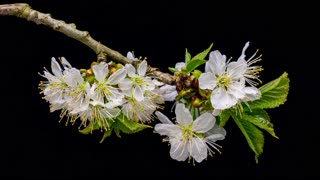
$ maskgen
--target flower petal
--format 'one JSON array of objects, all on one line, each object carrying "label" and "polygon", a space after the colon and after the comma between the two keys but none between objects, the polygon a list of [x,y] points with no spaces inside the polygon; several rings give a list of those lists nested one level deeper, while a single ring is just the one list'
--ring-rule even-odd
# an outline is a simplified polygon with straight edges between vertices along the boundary
[{"label": "flower petal", "polygon": [[239,56],[238,61],[241,60],[245,60],[245,52],[246,50],[249,46],[249,40],[245,45],[242,51],[242,53],[240,57]]},{"label": "flower petal", "polygon": [[248,69],[247,62],[245,61],[239,61],[235,62],[230,62],[227,67],[227,71],[230,78],[231,79],[238,79],[242,77],[243,77],[243,76],[247,70]]},{"label": "flower petal", "polygon": [[67,58],[61,57],[61,59],[60,59],[62,64],[64,67],[65,68],[72,68],[71,64],[65,59]]},{"label": "flower petal", "polygon": [[61,79],[63,75],[62,74],[62,70],[59,64],[54,57],[52,57],[51,62],[51,67],[53,74],[59,78],[60,79]]},{"label": "flower petal", "polygon": [[205,71],[207,72],[211,72],[216,74],[217,75],[221,75],[225,72],[226,64],[226,56],[221,54],[220,51],[216,50],[209,54],[209,60],[206,64]]},{"label": "flower petal", "polygon": [[132,85],[133,85],[132,81],[126,78],[122,80],[118,85],[121,90],[127,90],[131,89]]},{"label": "flower petal", "polygon": [[243,89],[245,86],[245,84],[241,82],[233,82],[231,83],[230,83],[228,88],[227,93],[233,95],[235,98],[240,99],[244,98],[245,94],[245,91],[244,93]]},{"label": "flower petal", "polygon": [[79,70],[74,68],[70,68],[72,69],[68,69],[64,71],[65,73],[65,82],[66,82],[68,86],[72,87],[76,87],[79,84],[83,83],[84,81],[81,75]]},{"label": "flower petal", "polygon": [[[215,126],[207,132],[205,134],[206,137],[208,137],[215,134],[219,134],[225,137],[227,133],[225,129],[221,127]],[[219,140],[223,140],[224,138],[222,139],[216,139]]]},{"label": "flower petal", "polygon": [[138,101],[142,101],[144,99],[143,92],[143,91],[140,86],[137,86],[134,88],[133,95],[136,99]]},{"label": "flower petal", "polygon": [[128,76],[130,77],[134,77],[136,72],[136,70],[134,66],[130,64],[126,64],[125,67],[127,71]]},{"label": "flower petal", "polygon": [[180,129],[179,126],[178,126],[174,124],[163,124],[159,123],[161,124],[156,124],[154,128],[157,133],[161,135],[165,135],[171,137],[173,137],[179,134],[180,133]]},{"label": "flower petal", "polygon": [[171,138],[170,141],[171,146],[170,153],[171,158],[176,160],[179,161],[185,161],[189,156],[188,145],[187,141],[181,141],[181,137],[177,136],[179,137],[173,138]]},{"label": "flower petal", "polygon": [[115,85],[122,81],[125,77],[126,77],[127,73],[125,68],[122,68],[118,70],[111,75],[110,76],[107,81],[108,84]]},{"label": "flower petal", "polygon": [[95,65],[93,65],[92,69],[95,76],[95,80],[96,78],[99,82],[103,82],[105,79],[109,71],[108,66],[108,64],[104,62],[100,62],[99,64]]},{"label": "flower petal", "polygon": [[200,133],[204,133],[208,131],[214,127],[216,120],[214,116],[212,114],[208,113],[203,113],[205,114],[200,115],[194,122],[192,127],[194,132]]},{"label": "flower petal", "polygon": [[182,125],[186,127],[190,125],[193,121],[193,120],[192,116],[190,112],[186,107],[185,109],[185,105],[180,103],[177,103],[175,110],[176,118],[177,122]]},{"label": "flower petal", "polygon": [[212,93],[210,98],[211,102],[212,105],[214,109],[218,109],[222,110],[227,109],[233,106],[237,103],[237,99],[233,96],[229,94],[222,88],[216,88]]},{"label": "flower petal", "polygon": [[203,139],[197,138],[192,138],[190,155],[199,163],[205,159],[206,157],[207,159],[207,146],[205,142],[204,143]]},{"label": "flower petal", "polygon": [[175,69],[178,69],[176,70],[181,71],[182,67],[185,67],[185,63],[183,62],[179,62],[175,64]]},{"label": "flower petal", "polygon": [[247,87],[243,88],[243,92],[245,93],[245,96],[243,100],[246,101],[253,101],[261,98],[261,93],[259,89],[255,87],[251,86],[253,87]]},{"label": "flower petal", "polygon": [[199,82],[199,88],[202,89],[207,89],[212,90],[217,86],[217,82],[216,77],[213,73],[203,73],[200,75]]},{"label": "flower petal", "polygon": [[164,124],[173,124],[168,118],[167,116],[166,116],[162,113],[158,111],[155,112],[155,113],[160,121]]},{"label": "flower petal", "polygon": [[138,75],[141,77],[145,76],[147,68],[147,61],[145,60],[143,60],[139,65],[137,69]]}]

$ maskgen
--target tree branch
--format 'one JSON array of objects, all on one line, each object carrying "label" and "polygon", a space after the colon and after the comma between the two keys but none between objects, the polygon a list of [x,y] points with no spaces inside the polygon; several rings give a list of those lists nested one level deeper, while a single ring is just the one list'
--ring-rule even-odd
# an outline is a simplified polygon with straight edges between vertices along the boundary
[{"label": "tree branch", "polygon": [[[117,51],[113,50],[97,41],[90,36],[89,32],[85,31],[81,31],[76,28],[75,23],[68,24],[61,20],[57,20],[52,18],[50,14],[45,14],[35,10],[33,10],[28,4],[18,3],[16,4],[10,4],[0,5],[0,15],[5,16],[14,16],[18,17],[34,22],[39,25],[42,24],[51,28],[56,31],[63,33],[67,36],[79,41],[87,46],[94,51],[97,55],[99,61],[105,61],[107,57],[116,62],[124,64],[131,63],[132,65],[133,61],[127,58]],[[174,84],[175,80],[174,76],[157,70],[157,68],[150,67],[148,73],[158,77],[160,81],[162,81],[167,84]]]}]

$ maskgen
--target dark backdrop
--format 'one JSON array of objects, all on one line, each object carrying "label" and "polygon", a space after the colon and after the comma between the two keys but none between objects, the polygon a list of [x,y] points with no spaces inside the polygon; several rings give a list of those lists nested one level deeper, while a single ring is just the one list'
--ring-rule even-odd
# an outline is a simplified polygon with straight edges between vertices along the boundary
[{"label": "dark backdrop", "polygon": [[[3,166],[1,175],[33,177],[103,176],[107,178],[111,175],[150,175],[154,177],[162,175],[181,176],[248,176],[260,178],[269,176],[302,177],[306,169],[310,176],[311,170],[304,167],[305,144],[302,136],[304,129],[299,119],[304,110],[298,107],[301,89],[299,85],[304,68],[296,61],[299,57],[298,52],[312,46],[294,44],[299,37],[292,31],[298,27],[293,23],[296,17],[290,5],[265,4],[241,6],[232,3],[204,2],[197,1],[193,3],[166,1],[149,1],[142,3],[127,1],[103,1],[82,1],[71,3],[60,1],[28,1],[33,8],[42,12],[51,13],[54,18],[62,19],[69,23],[75,23],[78,29],[89,31],[93,38],[123,54],[133,50],[137,56],[148,56],[148,63],[165,71],[179,61],[183,61],[185,48],[194,55],[208,47],[214,41],[213,48],[235,58],[239,56],[244,45],[247,41],[251,42],[248,54],[259,48],[263,56],[262,64],[265,70],[260,74],[264,84],[278,77],[286,70],[289,74],[291,87],[287,103],[277,108],[268,111],[275,126],[275,132],[281,138],[278,140],[265,133],[265,147],[259,164],[255,164],[254,157],[239,129],[230,121],[225,128],[228,133],[224,141],[219,142],[223,147],[222,154],[194,166],[185,162],[178,162],[170,158],[168,144],[160,142],[163,138],[149,130],[133,135],[123,135],[121,139],[114,136],[99,144],[101,133],[86,136],[77,132],[77,127],[59,123],[59,113],[49,113],[49,105],[39,96],[38,83],[43,79],[38,74],[45,67],[50,68],[51,57],[65,56],[72,65],[78,68],[88,67],[96,57],[93,51],[80,43],[44,26],[38,26],[25,20],[14,17],[0,17],[0,54],[2,78],[1,88],[3,92],[1,97],[4,104],[1,108],[2,133],[1,140],[3,153],[1,159]],[[167,109],[172,108],[168,104]]]}]

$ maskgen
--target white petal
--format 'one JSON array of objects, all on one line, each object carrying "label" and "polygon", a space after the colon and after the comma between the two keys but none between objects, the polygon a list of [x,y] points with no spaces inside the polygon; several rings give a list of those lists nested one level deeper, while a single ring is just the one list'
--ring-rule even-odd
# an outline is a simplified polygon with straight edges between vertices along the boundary
[{"label": "white petal", "polygon": [[175,64],[175,69],[179,70],[180,72],[182,68],[185,67],[185,63],[183,62],[179,62]]},{"label": "white petal", "polygon": [[76,87],[79,84],[83,83],[84,80],[83,79],[81,75],[79,70],[74,68],[70,68],[72,69],[68,69],[64,71],[65,77],[65,82],[66,82],[68,86],[72,87]]},{"label": "white petal", "polygon": [[51,67],[53,74],[59,78],[60,79],[61,79],[63,75],[62,74],[62,70],[59,64],[54,57],[52,57],[51,62]]},{"label": "white petal", "polygon": [[132,52],[131,54],[130,50],[127,54],[127,58],[133,60],[135,60],[135,58],[133,54]]},{"label": "white petal", "polygon": [[204,133],[208,131],[214,127],[216,120],[214,116],[212,114],[208,113],[205,113],[201,115],[194,121],[193,126],[193,131],[199,133]]},{"label": "white petal", "polygon": [[111,101],[120,100],[125,96],[116,88],[111,86],[107,86],[107,87],[104,92],[105,95],[108,101]]},{"label": "white petal", "polygon": [[61,57],[61,61],[62,65],[66,68],[72,68],[71,64],[65,59],[67,58]]},{"label": "white petal", "polygon": [[212,113],[213,116],[218,116],[220,114],[221,110],[217,109],[214,109],[214,111]]},{"label": "white petal", "polygon": [[122,81],[126,77],[127,73],[125,68],[122,68],[120,69],[115,72],[108,78],[107,82],[108,84],[115,85]]},{"label": "white petal", "polygon": [[221,134],[214,134],[212,135],[211,135],[205,138],[205,140],[210,139],[210,142],[214,142],[218,140],[222,140],[226,137]]},{"label": "white petal", "polygon": [[205,134],[206,137],[208,137],[215,134],[219,134],[223,136],[223,138],[219,139],[216,140],[220,140],[224,139],[224,138],[226,135],[226,130],[224,128],[216,126],[215,126],[207,132]]},{"label": "white petal", "polygon": [[166,85],[168,84],[165,85],[161,87],[160,86],[159,93],[161,95],[162,95],[165,101],[171,101],[175,100],[175,99],[178,94],[176,90],[176,86],[174,85]]},{"label": "white petal", "polygon": [[126,64],[125,66],[127,71],[128,76],[130,77],[134,77],[136,72],[136,70],[134,66],[130,64]]},{"label": "white petal", "polygon": [[170,150],[170,154],[171,158],[176,160],[179,161],[185,161],[189,156],[188,145],[187,141],[181,141],[181,137],[178,137],[170,139],[171,148]]},{"label": "white petal", "polygon": [[160,121],[164,124],[173,124],[168,118],[167,116],[166,116],[162,113],[158,111],[155,112],[155,113]]},{"label": "white petal", "polygon": [[137,69],[138,75],[141,77],[145,76],[147,68],[147,61],[145,60],[143,60],[139,65]]},{"label": "white petal", "polygon": [[143,92],[143,91],[140,86],[136,86],[134,89],[134,90],[133,94],[137,101],[142,101],[144,99]]},{"label": "white petal", "polygon": [[239,61],[235,62],[230,62],[227,67],[227,69],[228,75],[229,75],[231,79],[238,79],[242,77],[246,71],[248,67],[246,61]]},{"label": "white petal", "polygon": [[192,116],[190,112],[186,107],[185,109],[185,105],[180,103],[177,103],[175,110],[176,118],[177,122],[182,125],[186,127],[190,125],[193,121],[193,120]]},{"label": "white petal", "polygon": [[171,137],[173,137],[180,133],[180,129],[179,126],[178,126],[174,124],[156,124],[154,129],[155,129],[156,132],[161,135],[165,135]]},{"label": "white petal", "polygon": [[199,163],[205,159],[206,157],[207,159],[207,146],[206,144],[202,139],[198,138],[192,138],[191,147],[190,155]]},{"label": "white petal", "polygon": [[109,71],[108,66],[109,65],[104,62],[102,62],[96,65],[93,65],[92,69],[94,73],[95,77],[95,80],[96,78],[99,82],[103,82],[105,79]]},{"label": "white petal", "polygon": [[240,57],[239,56],[238,61],[241,60],[245,60],[245,52],[246,50],[249,46],[249,40],[245,45],[242,51],[242,53]]},{"label": "white petal", "polygon": [[199,88],[202,89],[207,89],[212,90],[217,86],[217,82],[216,77],[213,73],[203,73],[200,75],[199,82]]},{"label": "white petal", "polygon": [[233,95],[235,98],[240,99],[244,98],[245,94],[245,91],[244,93],[243,88],[246,86],[241,82],[233,82],[231,83],[230,83],[227,91],[229,95],[230,94]]},{"label": "white petal", "polygon": [[237,99],[233,96],[229,94],[222,88],[216,88],[212,93],[210,98],[211,102],[212,105],[214,109],[218,109],[222,110],[227,109],[233,106],[237,103]]},{"label": "white petal", "polygon": [[132,85],[133,85],[132,81],[126,78],[124,79],[118,84],[120,89],[123,90],[127,90],[131,89]]},{"label": "white petal", "polygon": [[226,62],[226,56],[221,54],[220,51],[216,50],[209,54],[209,57],[208,66],[206,66],[206,72],[211,72],[217,74],[215,75],[220,75],[224,73],[225,72]]},{"label": "white petal", "polygon": [[245,94],[244,101],[251,101],[256,100],[261,98],[261,93],[259,89],[255,87],[245,87],[244,89],[243,87],[243,91]]}]

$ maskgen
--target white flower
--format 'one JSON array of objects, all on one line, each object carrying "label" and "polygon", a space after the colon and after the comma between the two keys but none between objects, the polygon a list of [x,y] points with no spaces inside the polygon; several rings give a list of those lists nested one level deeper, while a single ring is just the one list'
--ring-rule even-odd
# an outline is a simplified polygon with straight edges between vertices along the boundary
[{"label": "white flower", "polygon": [[139,59],[134,56],[134,54],[129,51],[127,54],[127,58],[132,60],[135,61],[141,61]]},{"label": "white flower", "polygon": [[[43,77],[47,79],[49,81],[41,81],[39,87],[44,95],[44,99],[48,101],[50,104],[50,111],[52,112],[56,110],[62,109],[65,105],[66,102],[65,97],[66,93],[67,85],[64,80],[63,73],[63,71],[59,64],[54,57],[51,60],[51,69],[53,73],[52,75],[48,70],[45,69]],[[62,61],[67,62],[65,59]]]},{"label": "white flower", "polygon": [[123,93],[120,92],[116,86],[115,88],[116,85],[126,77],[126,72],[125,68],[122,68],[118,70],[112,74],[107,78],[109,71],[108,66],[105,62],[101,62],[101,63],[92,67],[95,77],[95,78],[98,82],[94,84],[93,83],[92,89],[94,89],[94,91],[92,99],[93,99],[100,102],[104,105],[104,98],[108,99],[107,100],[107,103],[112,104],[115,106],[117,105],[121,105],[122,98],[124,97]]},{"label": "white flower", "polygon": [[141,101],[144,99],[144,95],[145,91],[151,91],[155,89],[155,85],[150,77],[145,76],[146,74],[147,66],[147,62],[144,60],[139,64],[137,70],[133,65],[129,64],[126,64],[125,66],[129,77],[122,80],[119,84],[120,89],[124,91],[128,90],[133,92],[133,95],[136,100]]},{"label": "white flower", "polygon": [[177,89],[176,91],[176,86],[174,85],[170,85],[166,84],[166,85],[159,87],[161,88],[156,89],[156,93],[158,93],[163,100],[166,101],[174,101],[176,97],[178,94]]},{"label": "white flower", "polygon": [[74,113],[81,111],[89,104],[90,96],[89,98],[88,92],[90,92],[90,84],[83,79],[81,75],[79,70],[74,68],[70,68],[72,69],[67,69],[64,71],[65,79],[66,84],[69,86],[68,92],[65,98],[66,98],[68,106],[68,111]]},{"label": "white flower", "polygon": [[158,98],[160,97],[158,95],[151,92],[147,92],[143,100],[139,101],[133,96],[132,92],[128,91],[123,91],[126,95],[124,104],[122,106],[122,111],[130,120],[134,121],[147,122],[153,120],[153,113],[156,109],[160,107],[157,103],[159,102]]},{"label": "white flower", "polygon": [[162,123],[155,125],[155,131],[161,135],[165,135],[169,137],[167,139],[171,145],[170,154],[171,158],[180,161],[185,161],[188,157],[193,159],[199,163],[205,159],[206,159],[208,154],[214,153],[211,148],[218,150],[220,152],[216,146],[221,147],[215,143],[215,141],[225,139],[226,131],[222,128],[215,127],[215,117],[209,113],[205,113],[201,115],[194,121],[190,112],[184,105],[177,103],[175,111],[177,124],[173,124],[165,115],[158,111],[156,113],[157,116]]},{"label": "white flower", "polygon": [[234,62],[226,63],[226,56],[221,54],[218,50],[211,52],[209,56],[209,60],[206,64],[205,69],[205,73],[202,73],[199,79],[199,85],[200,89],[208,89],[213,91],[210,98],[212,105],[214,109],[221,109],[219,110],[227,109],[233,106],[237,103],[239,99],[245,98],[245,93],[242,91],[245,86],[245,80],[243,76],[247,69],[246,63],[238,62]]},{"label": "white flower", "polygon": [[238,59],[237,62],[242,63],[247,67],[246,70],[243,75],[246,81],[247,82],[252,86],[254,86],[258,84],[256,81],[261,82],[258,77],[259,73],[263,70],[262,66],[250,66],[253,64],[262,60],[262,58],[261,60],[262,55],[260,55],[257,57],[255,57],[258,51],[258,50],[247,60],[244,58],[246,57],[245,52],[246,50],[249,46],[249,42],[247,42],[244,47],[241,55]]}]

